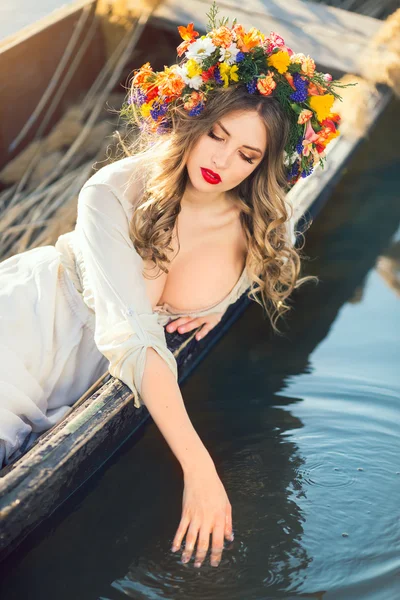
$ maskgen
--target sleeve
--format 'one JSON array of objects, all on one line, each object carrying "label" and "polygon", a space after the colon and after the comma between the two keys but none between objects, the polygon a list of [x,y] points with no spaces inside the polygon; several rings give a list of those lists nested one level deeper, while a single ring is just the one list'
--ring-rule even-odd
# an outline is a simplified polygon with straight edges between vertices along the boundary
[{"label": "sleeve", "polygon": [[143,262],[130,239],[128,218],[115,192],[108,185],[96,183],[83,187],[79,195],[77,222],[75,231],[77,258],[81,273],[84,301],[95,313],[95,342],[99,350],[109,361],[109,372],[122,381],[132,390],[135,400],[135,406],[140,407],[141,384],[146,360],[146,348],[153,347],[167,363],[177,379],[177,363],[171,351],[167,348],[164,329],[159,323],[146,292],[144,277],[142,273]]}]

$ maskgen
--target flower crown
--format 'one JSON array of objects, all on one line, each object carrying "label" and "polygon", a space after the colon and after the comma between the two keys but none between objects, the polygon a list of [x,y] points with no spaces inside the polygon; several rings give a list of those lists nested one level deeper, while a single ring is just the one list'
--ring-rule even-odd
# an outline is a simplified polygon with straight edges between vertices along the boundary
[{"label": "flower crown", "polygon": [[193,117],[199,115],[205,106],[209,92],[218,87],[233,85],[245,85],[249,93],[276,97],[290,121],[290,130],[285,150],[285,163],[287,167],[288,188],[300,178],[309,176],[317,164],[324,166],[326,145],[339,134],[340,115],[330,112],[335,98],[342,100],[334,88],[347,86],[333,80],[331,75],[317,72],[313,58],[300,53],[294,53],[274,31],[268,37],[253,27],[247,31],[234,20],[232,26],[228,28],[228,18],[223,18],[217,25],[216,18],[218,10],[214,2],[208,15],[207,34],[201,36],[195,31],[193,23],[177,27],[183,41],[176,49],[180,62],[169,67],[165,66],[163,71],[155,72],[148,62],[134,72],[129,98],[122,111],[123,115],[129,117],[131,109],[138,111],[144,127],[150,131],[160,133],[169,129],[171,124],[169,116],[171,106],[180,105]]}]

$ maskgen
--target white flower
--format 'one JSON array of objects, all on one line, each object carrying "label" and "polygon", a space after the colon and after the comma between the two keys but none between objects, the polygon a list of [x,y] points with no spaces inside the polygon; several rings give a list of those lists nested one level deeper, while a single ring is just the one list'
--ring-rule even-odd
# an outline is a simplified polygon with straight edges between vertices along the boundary
[{"label": "white flower", "polygon": [[185,54],[188,59],[192,58],[199,62],[202,62],[204,58],[208,57],[215,51],[216,47],[212,42],[210,38],[205,37],[204,39],[201,38],[190,44],[189,48]]},{"label": "white flower", "polygon": [[202,78],[201,75],[196,75],[190,78],[185,67],[186,63],[182,66],[179,66],[176,70],[177,73],[181,76],[185,83],[187,85],[192,88],[196,90],[200,90],[199,89],[202,85],[204,83]]},{"label": "white flower", "polygon": [[227,48],[220,48],[220,56],[219,61],[229,63],[227,64],[232,65],[236,62],[236,58],[237,54],[241,51],[237,47],[235,43],[231,43],[229,47]]}]

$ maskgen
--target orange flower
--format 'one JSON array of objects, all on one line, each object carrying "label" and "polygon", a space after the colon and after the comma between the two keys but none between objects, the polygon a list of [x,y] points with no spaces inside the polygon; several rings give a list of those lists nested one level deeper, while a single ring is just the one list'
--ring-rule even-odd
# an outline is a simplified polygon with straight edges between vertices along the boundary
[{"label": "orange flower", "polygon": [[312,82],[310,82],[308,88],[308,94],[312,96],[324,95],[325,91],[326,93],[326,88],[322,86],[319,84],[315,84]]},{"label": "orange flower", "polygon": [[190,110],[195,107],[204,100],[204,95],[202,92],[194,91],[191,94],[190,98],[184,103],[184,107],[186,110]]},{"label": "orange flower", "polygon": [[190,41],[194,40],[195,38],[199,36],[199,33],[193,29],[194,25],[193,21],[192,23],[189,23],[187,27],[182,26],[178,26],[178,30],[180,35],[183,40]]},{"label": "orange flower", "polygon": [[178,26],[178,30],[180,35],[184,41],[177,47],[177,51],[179,58],[184,53],[199,34],[198,32],[193,30],[194,24],[193,22],[189,23],[187,27],[182,26]]},{"label": "orange flower", "polygon": [[225,26],[221,26],[212,33],[212,41],[215,46],[219,47],[228,48],[233,41],[233,36],[231,30]]},{"label": "orange flower", "polygon": [[267,96],[271,94],[272,92],[276,87],[276,83],[274,80],[272,71],[268,71],[267,75],[262,78],[259,78],[257,83],[257,87],[260,93],[263,95]]},{"label": "orange flower", "polygon": [[232,31],[236,36],[237,44],[239,48],[243,45],[243,39],[246,34],[246,32],[244,28],[241,24],[237,24],[233,26]]},{"label": "orange flower", "polygon": [[260,31],[253,27],[248,31],[248,32],[244,34],[241,40],[241,46],[238,42],[238,46],[242,52],[249,52],[253,48],[261,44],[263,40],[263,36],[261,35]]},{"label": "orange flower", "polygon": [[184,40],[177,48],[177,53],[180,58],[184,53],[188,49],[192,42],[192,40]]},{"label": "orange flower", "polygon": [[146,62],[136,73],[133,79],[133,86],[141,86],[145,91],[150,87],[152,87],[153,83],[146,80],[150,76],[154,80],[154,76],[155,74],[149,62]]},{"label": "orange flower", "polygon": [[302,60],[301,69],[307,76],[312,77],[315,71],[316,66],[314,60],[309,56],[307,56]]},{"label": "orange flower", "polygon": [[319,132],[319,136],[318,143],[324,147],[329,144],[330,141],[340,135],[340,132],[337,130],[333,131],[329,128],[325,128]]},{"label": "orange flower", "polygon": [[312,118],[313,112],[307,109],[303,109],[299,115],[297,123],[300,124],[304,124]]},{"label": "orange flower", "polygon": [[284,75],[284,76],[292,88],[292,89],[296,91],[296,88],[294,84],[293,77],[289,72],[286,72]]},{"label": "orange flower", "polygon": [[180,76],[175,72],[174,67],[165,67],[163,72],[158,73],[157,84],[159,88],[160,94],[167,96],[179,96],[186,84]]}]

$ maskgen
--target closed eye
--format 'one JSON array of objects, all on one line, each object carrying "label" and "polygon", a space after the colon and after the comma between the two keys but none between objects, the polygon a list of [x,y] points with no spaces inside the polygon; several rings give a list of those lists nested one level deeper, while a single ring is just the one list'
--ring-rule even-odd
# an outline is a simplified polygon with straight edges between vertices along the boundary
[{"label": "closed eye", "polygon": [[217,140],[222,141],[222,138],[217,137],[214,133],[213,131],[209,131],[208,135],[212,138]]},{"label": "closed eye", "polygon": [[[248,157],[242,153],[240,153],[241,157],[246,161],[251,164],[255,163],[254,162],[254,160],[252,158]],[[223,141],[223,139],[216,136],[212,130],[210,130],[208,134],[210,137],[218,141]]]}]

